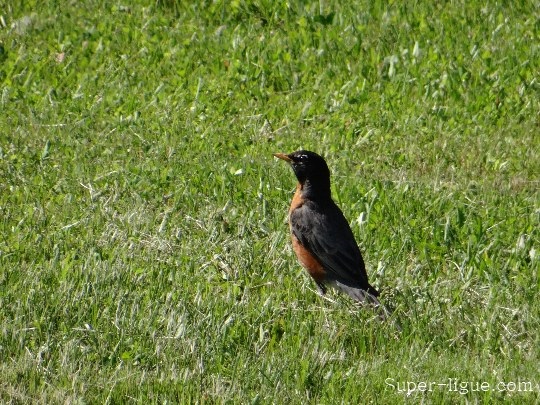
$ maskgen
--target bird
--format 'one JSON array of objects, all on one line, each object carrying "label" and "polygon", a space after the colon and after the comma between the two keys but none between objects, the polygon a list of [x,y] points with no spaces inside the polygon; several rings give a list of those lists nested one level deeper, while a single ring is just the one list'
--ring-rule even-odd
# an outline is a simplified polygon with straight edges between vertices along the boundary
[{"label": "bird", "polygon": [[290,207],[288,217],[293,249],[300,263],[314,280],[321,295],[325,295],[328,286],[347,294],[356,302],[369,304],[379,307],[379,291],[369,283],[362,255],[349,224],[341,210],[331,198],[330,171],[323,157],[314,152],[303,150],[299,150],[292,153],[274,153],[273,156],[289,163],[293,170],[298,181]]}]

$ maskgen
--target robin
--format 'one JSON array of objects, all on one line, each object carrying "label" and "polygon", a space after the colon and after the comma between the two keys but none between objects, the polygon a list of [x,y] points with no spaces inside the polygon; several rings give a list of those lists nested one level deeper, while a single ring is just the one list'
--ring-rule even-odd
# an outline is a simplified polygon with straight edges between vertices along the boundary
[{"label": "robin", "polygon": [[296,190],[289,211],[289,222],[293,249],[300,263],[315,281],[321,294],[326,294],[326,286],[330,286],[346,293],[356,301],[363,303],[367,302],[379,306],[379,292],[369,284],[362,256],[351,229],[341,210],[331,198],[330,179],[330,171],[324,159],[316,153],[304,150],[300,150],[289,154],[277,153],[274,156],[287,162],[291,165],[298,180]]}]

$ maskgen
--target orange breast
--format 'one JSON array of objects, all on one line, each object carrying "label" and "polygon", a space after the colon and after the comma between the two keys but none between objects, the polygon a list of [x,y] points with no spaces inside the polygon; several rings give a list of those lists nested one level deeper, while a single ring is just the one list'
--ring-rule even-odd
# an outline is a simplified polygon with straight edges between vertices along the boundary
[{"label": "orange breast", "polygon": [[294,235],[291,235],[293,249],[298,258],[299,262],[307,271],[310,275],[316,282],[320,282],[324,281],[325,277],[325,272],[323,267],[318,261],[299,241]]},{"label": "orange breast", "polygon": [[[316,282],[322,282],[325,278],[325,271],[323,267],[319,262],[300,242],[292,232],[291,237],[293,249],[300,263],[307,271]],[[302,196],[302,189],[300,184],[298,183],[296,191],[292,200],[289,212],[291,212],[304,204],[304,199]]]},{"label": "orange breast", "polygon": [[290,207],[289,212],[291,212],[297,208],[298,208],[304,204],[304,199],[302,195],[302,187],[300,183],[298,183],[296,189],[295,193],[292,200]]}]

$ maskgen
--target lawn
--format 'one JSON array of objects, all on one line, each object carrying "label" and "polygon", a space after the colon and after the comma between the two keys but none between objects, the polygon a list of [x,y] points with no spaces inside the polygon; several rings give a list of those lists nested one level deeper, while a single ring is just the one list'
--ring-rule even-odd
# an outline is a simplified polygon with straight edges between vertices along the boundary
[{"label": "lawn", "polygon": [[[540,403],[540,359],[540,9],[537,2],[426,2],[255,0],[185,2],[181,0],[45,2],[15,0],[0,8],[0,403],[379,403]],[[291,169],[271,155],[303,148],[325,155],[332,172],[332,195],[349,220],[365,259],[371,283],[382,291],[381,300],[395,312],[383,322],[372,309],[356,307],[348,297],[334,293],[323,299],[297,262],[290,246],[286,215],[296,182]]]}]

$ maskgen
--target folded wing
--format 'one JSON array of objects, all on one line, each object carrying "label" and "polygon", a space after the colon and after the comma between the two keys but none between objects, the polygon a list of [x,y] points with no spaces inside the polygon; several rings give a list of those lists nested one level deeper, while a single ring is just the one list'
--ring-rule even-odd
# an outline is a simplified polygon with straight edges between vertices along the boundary
[{"label": "folded wing", "polygon": [[[339,208],[332,201],[328,202],[334,205],[335,209],[323,209],[317,202],[308,201],[304,204],[290,213],[290,224],[292,232],[303,246],[315,256],[327,273],[327,281],[336,281],[346,286],[377,292],[369,285],[362,257],[349,225]],[[318,215],[313,215],[313,211],[317,211]],[[332,214],[324,214],[329,212]]]}]

